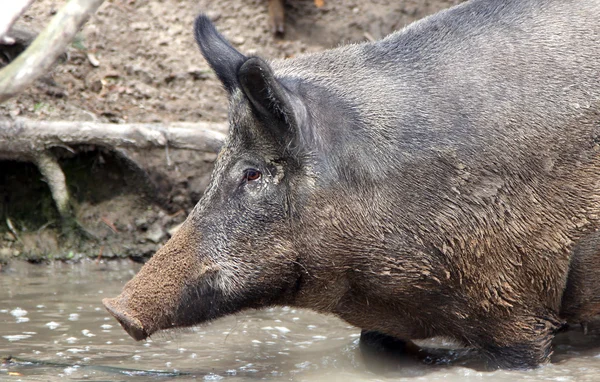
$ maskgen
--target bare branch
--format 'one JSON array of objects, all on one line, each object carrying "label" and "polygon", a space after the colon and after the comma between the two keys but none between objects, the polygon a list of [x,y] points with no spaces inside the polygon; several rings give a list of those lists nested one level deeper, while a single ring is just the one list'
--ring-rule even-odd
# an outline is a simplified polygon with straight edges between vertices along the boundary
[{"label": "bare branch", "polygon": [[34,157],[36,165],[45,179],[50,189],[58,210],[62,218],[67,218],[71,217],[71,213],[69,203],[70,199],[65,177],[65,176],[56,158],[49,151],[37,152]]},{"label": "bare branch", "polygon": [[135,148],[140,149],[158,147],[186,149],[209,152],[217,152],[223,143],[227,132],[227,125],[222,123],[120,124],[95,123],[91,122],[54,122],[30,120],[21,118],[14,120],[0,117],[0,160],[11,160],[30,161],[35,163],[49,186],[58,210],[67,229],[75,228],[77,233],[89,235],[76,221],[71,208],[70,198],[65,177],[56,158],[49,149],[53,147],[62,147],[70,150],[69,145],[92,144],[112,148]]},{"label": "bare branch", "polygon": [[4,3],[2,7],[2,12],[0,12],[0,43],[12,44],[15,41],[10,41],[10,38],[5,37],[7,33],[15,22],[30,5],[34,0],[12,0]]},{"label": "bare branch", "polygon": [[96,10],[104,0],[69,0],[52,19],[47,27],[38,36],[28,48],[13,61],[0,71],[0,103],[20,93],[35,80],[46,73],[64,51],[81,27]]},{"label": "bare branch", "polygon": [[51,147],[78,144],[95,144],[110,147],[131,147],[140,148],[165,147],[187,149],[210,152],[217,152],[224,142],[227,131],[227,125],[223,123],[208,123],[204,122],[192,123],[148,124],[139,123],[129,124],[117,124],[86,122],[48,121],[40,121],[18,118],[14,120],[0,118],[0,157],[26,157],[45,150]]}]

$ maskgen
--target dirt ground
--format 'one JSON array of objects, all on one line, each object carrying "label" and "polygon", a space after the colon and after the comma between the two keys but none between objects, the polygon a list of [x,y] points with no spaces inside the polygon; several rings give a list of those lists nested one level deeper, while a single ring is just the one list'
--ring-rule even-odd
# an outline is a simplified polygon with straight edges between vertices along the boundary
[{"label": "dirt ground", "polygon": [[[289,0],[286,5],[286,33],[284,37],[272,36],[269,26],[266,0],[183,1],[179,0],[107,0],[84,28],[68,50],[66,58],[55,67],[49,76],[18,97],[0,105],[0,115],[19,116],[33,119],[112,122],[225,121],[227,112],[227,101],[221,86],[198,51],[192,35],[192,23],[198,12],[205,12],[213,19],[218,28],[240,51],[268,58],[290,58],[304,53],[324,50],[341,44],[379,39],[417,19],[461,2],[457,0],[379,0],[367,2],[355,0],[326,0],[320,9],[313,0]],[[76,154],[57,148],[77,209],[77,219],[93,239],[73,246],[61,232],[57,212],[53,207],[48,188],[35,167],[27,163],[0,161],[0,258],[20,257],[30,259],[128,256],[135,258],[147,258],[169,238],[169,232],[182,221],[200,197],[207,184],[215,153],[203,153],[181,150],[170,153],[170,166],[163,150],[124,153],[150,175],[152,186],[146,190],[141,189],[136,172],[120,154],[102,148],[87,146],[75,148]],[[39,31],[65,2],[54,0],[37,0],[20,22],[23,27]]]}]

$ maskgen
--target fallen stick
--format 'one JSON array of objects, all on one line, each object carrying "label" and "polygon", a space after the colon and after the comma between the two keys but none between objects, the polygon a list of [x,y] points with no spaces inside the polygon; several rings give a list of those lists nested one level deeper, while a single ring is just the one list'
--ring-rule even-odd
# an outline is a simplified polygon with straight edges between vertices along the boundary
[{"label": "fallen stick", "polygon": [[20,93],[37,79],[46,73],[64,51],[82,26],[101,4],[105,0],[69,0],[52,19],[48,25],[38,36],[28,48],[13,61],[0,71],[0,103]]},{"label": "fallen stick", "polygon": [[40,121],[21,118],[11,119],[0,119],[0,157],[33,156],[35,152],[41,152],[52,147],[82,144],[93,144],[108,147],[119,147],[124,148],[131,147],[140,149],[156,147],[162,147],[184,149],[209,152],[217,152],[224,142],[227,132],[227,124],[202,122],[194,123],[171,123],[167,124],[149,123],[116,124],[88,122],[50,121]]},{"label": "fallen stick", "polygon": [[30,161],[35,163],[49,186],[56,206],[62,218],[64,226],[69,229],[75,227],[80,232],[86,232],[77,222],[73,214],[65,176],[56,159],[48,149],[55,147],[61,147],[71,150],[69,145],[90,144],[114,149],[125,148],[147,149],[159,147],[185,149],[208,152],[218,152],[225,140],[228,126],[223,123],[208,123],[204,122],[194,123],[147,124],[140,123],[128,124],[115,124],[90,122],[40,121],[21,118],[14,119],[0,118],[0,160],[9,160]]},{"label": "fallen stick", "polygon": [[69,203],[70,199],[65,177],[65,176],[56,158],[50,151],[43,151],[35,154],[34,159],[37,166],[50,188],[59,213],[63,219],[71,217],[71,213]]}]

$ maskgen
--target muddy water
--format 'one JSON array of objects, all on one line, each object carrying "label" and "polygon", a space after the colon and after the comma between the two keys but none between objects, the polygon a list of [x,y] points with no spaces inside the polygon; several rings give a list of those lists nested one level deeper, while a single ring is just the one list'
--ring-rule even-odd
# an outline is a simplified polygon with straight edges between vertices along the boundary
[{"label": "muddy water", "polygon": [[358,330],[335,318],[288,308],[254,311],[227,318],[191,330],[157,335],[147,342],[135,343],[103,309],[100,302],[103,297],[117,295],[124,283],[139,269],[139,265],[127,262],[35,265],[16,262],[0,273],[0,359],[12,355],[14,362],[4,362],[0,367],[0,380],[49,381],[80,380],[100,381],[161,380],[249,381],[259,380],[280,381],[462,381],[466,380],[489,381],[529,380],[534,381],[600,381],[600,333],[587,334],[572,332],[562,335],[556,342],[556,352],[552,364],[532,371],[510,372],[502,371],[484,372],[468,367],[467,363],[459,361],[446,365],[427,365],[414,361],[405,362],[401,365],[391,362],[376,363],[366,362],[358,348]]}]

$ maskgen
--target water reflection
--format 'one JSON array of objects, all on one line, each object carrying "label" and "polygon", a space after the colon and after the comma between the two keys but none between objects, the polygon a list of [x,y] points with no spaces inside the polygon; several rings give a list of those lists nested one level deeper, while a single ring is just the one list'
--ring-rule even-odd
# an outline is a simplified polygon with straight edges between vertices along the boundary
[{"label": "water reflection", "polygon": [[164,379],[220,381],[288,380],[299,381],[385,381],[488,380],[501,381],[528,380],[593,381],[600,375],[600,334],[586,335],[575,332],[562,335],[556,342],[556,353],[553,364],[528,372],[477,371],[461,361],[448,365],[431,366],[412,361],[379,364],[375,370],[372,363],[367,366],[358,348],[358,330],[335,318],[289,308],[253,311],[219,320],[197,328],[155,335],[150,341],[135,343],[104,310],[100,302],[103,297],[117,295],[125,282],[137,272],[140,265],[128,262],[90,263],[35,265],[15,262],[0,274],[0,358],[14,357],[13,362],[7,362],[0,366],[0,380],[133,380]]}]

